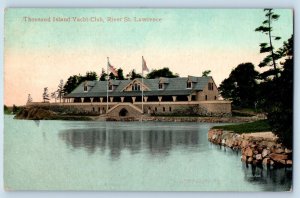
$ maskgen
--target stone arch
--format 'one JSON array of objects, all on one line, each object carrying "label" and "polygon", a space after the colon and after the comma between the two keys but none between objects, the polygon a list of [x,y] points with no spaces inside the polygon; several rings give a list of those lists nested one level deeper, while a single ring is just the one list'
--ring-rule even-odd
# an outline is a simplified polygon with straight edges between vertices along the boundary
[{"label": "stone arch", "polygon": [[121,117],[125,117],[128,116],[129,112],[128,111],[126,108],[122,108],[119,112],[119,116]]}]

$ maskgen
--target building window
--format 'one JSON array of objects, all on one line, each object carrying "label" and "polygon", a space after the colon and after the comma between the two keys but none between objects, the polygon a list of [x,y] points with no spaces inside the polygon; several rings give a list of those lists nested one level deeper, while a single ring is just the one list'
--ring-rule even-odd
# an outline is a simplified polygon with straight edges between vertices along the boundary
[{"label": "building window", "polygon": [[140,84],[133,84],[132,87],[132,91],[140,91]]},{"label": "building window", "polygon": [[191,100],[194,101],[196,101],[196,95],[192,95],[192,96]]},{"label": "building window", "polygon": [[209,99],[208,98],[207,94],[206,96],[205,94],[205,100]]},{"label": "building window", "polygon": [[94,106],[92,109],[93,113],[95,110]]},{"label": "building window", "polygon": [[84,92],[87,92],[87,85],[84,85]]},{"label": "building window", "polygon": [[155,107],[155,112],[157,112],[157,107]]},{"label": "building window", "polygon": [[172,110],[172,108],[170,106],[169,109],[170,113]]},{"label": "building window", "polygon": [[163,107],[163,112],[165,112],[165,107]]},{"label": "building window", "polygon": [[212,84],[214,83],[208,83],[208,90],[213,90],[214,85]]},{"label": "building window", "polygon": [[213,97],[216,99],[214,100],[217,100],[217,96]]},{"label": "building window", "polygon": [[98,112],[100,112],[100,107],[98,107]]},{"label": "building window", "polygon": [[192,87],[192,82],[187,82],[187,89],[191,89]]},{"label": "building window", "polygon": [[108,87],[108,90],[111,91],[113,90],[113,85],[110,84]]},{"label": "building window", "polygon": [[163,88],[163,83],[159,83],[158,88],[160,90],[164,89]]}]

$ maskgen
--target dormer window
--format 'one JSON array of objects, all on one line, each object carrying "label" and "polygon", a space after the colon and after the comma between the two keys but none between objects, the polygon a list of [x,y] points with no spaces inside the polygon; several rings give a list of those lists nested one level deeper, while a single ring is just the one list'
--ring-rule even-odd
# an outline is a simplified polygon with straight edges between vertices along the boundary
[{"label": "dormer window", "polygon": [[140,84],[135,83],[135,84],[132,85],[132,91],[140,91]]},{"label": "dormer window", "polygon": [[163,88],[163,83],[159,83],[158,88],[160,90],[164,89]]},{"label": "dormer window", "polygon": [[86,92],[87,92],[87,81],[84,81],[83,86],[83,91]]},{"label": "dormer window", "polygon": [[191,89],[192,87],[192,82],[187,82],[187,89]]}]

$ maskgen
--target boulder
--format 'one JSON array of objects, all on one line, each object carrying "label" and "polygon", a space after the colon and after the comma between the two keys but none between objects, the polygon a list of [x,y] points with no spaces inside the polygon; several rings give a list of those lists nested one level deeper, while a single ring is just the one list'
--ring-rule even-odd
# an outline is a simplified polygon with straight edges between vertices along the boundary
[{"label": "boulder", "polygon": [[247,156],[243,155],[241,157],[241,161],[246,162],[247,160]]},{"label": "boulder", "polygon": [[286,164],[288,165],[292,165],[293,164],[292,160],[286,160]]},{"label": "boulder", "polygon": [[251,163],[253,160],[252,156],[251,158],[250,156],[247,160],[248,163]]},{"label": "boulder", "polygon": [[275,143],[276,142],[270,141],[262,141],[261,144],[263,146],[270,148],[274,147]]},{"label": "boulder", "polygon": [[252,157],[253,156],[253,152],[251,148],[249,147],[247,147],[244,152],[245,155],[249,157]]},{"label": "boulder", "polygon": [[268,165],[270,164],[270,158],[264,158],[262,162],[262,164],[267,166]]},{"label": "boulder", "polygon": [[268,155],[270,156],[270,158],[275,161],[286,160],[288,159],[288,155],[284,154],[280,154],[272,153]]},{"label": "boulder", "polygon": [[262,154],[263,159],[264,158],[269,155],[270,151],[269,149],[263,149]]},{"label": "boulder", "polygon": [[287,154],[293,153],[292,152],[292,150],[285,148],[284,152]]},{"label": "boulder", "polygon": [[279,160],[278,162],[282,164],[283,165],[287,164],[286,163],[286,160]]},{"label": "boulder", "polygon": [[240,145],[242,149],[243,148],[247,147],[247,146],[249,143],[250,142],[246,140],[242,140]]},{"label": "boulder", "polygon": [[257,148],[258,153],[262,153],[263,149],[263,148],[260,144]]},{"label": "boulder", "polygon": [[274,153],[279,154],[286,152],[281,148],[275,148],[274,151]]},{"label": "boulder", "polygon": [[262,160],[262,154],[258,154],[254,157],[258,160]]},{"label": "boulder", "polygon": [[224,139],[223,138],[221,144],[224,144],[222,145],[226,144],[226,140]]},{"label": "boulder", "polygon": [[215,134],[212,136],[212,140],[216,140],[218,136],[219,135]]}]

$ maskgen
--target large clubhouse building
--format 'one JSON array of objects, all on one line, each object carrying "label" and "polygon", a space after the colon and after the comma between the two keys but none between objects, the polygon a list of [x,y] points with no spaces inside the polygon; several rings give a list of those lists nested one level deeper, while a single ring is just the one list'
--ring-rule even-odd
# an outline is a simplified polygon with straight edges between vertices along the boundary
[{"label": "large clubhouse building", "polygon": [[136,117],[142,115],[166,115],[191,114],[221,116],[231,114],[231,101],[220,100],[217,87],[212,77],[199,77],[189,76],[187,77],[171,78],[143,79],[139,78],[132,80],[120,80],[98,81],[86,81],[82,83],[69,94],[64,96],[65,105],[69,105],[83,111],[92,111],[97,112],[101,115],[118,118],[123,117]]}]

